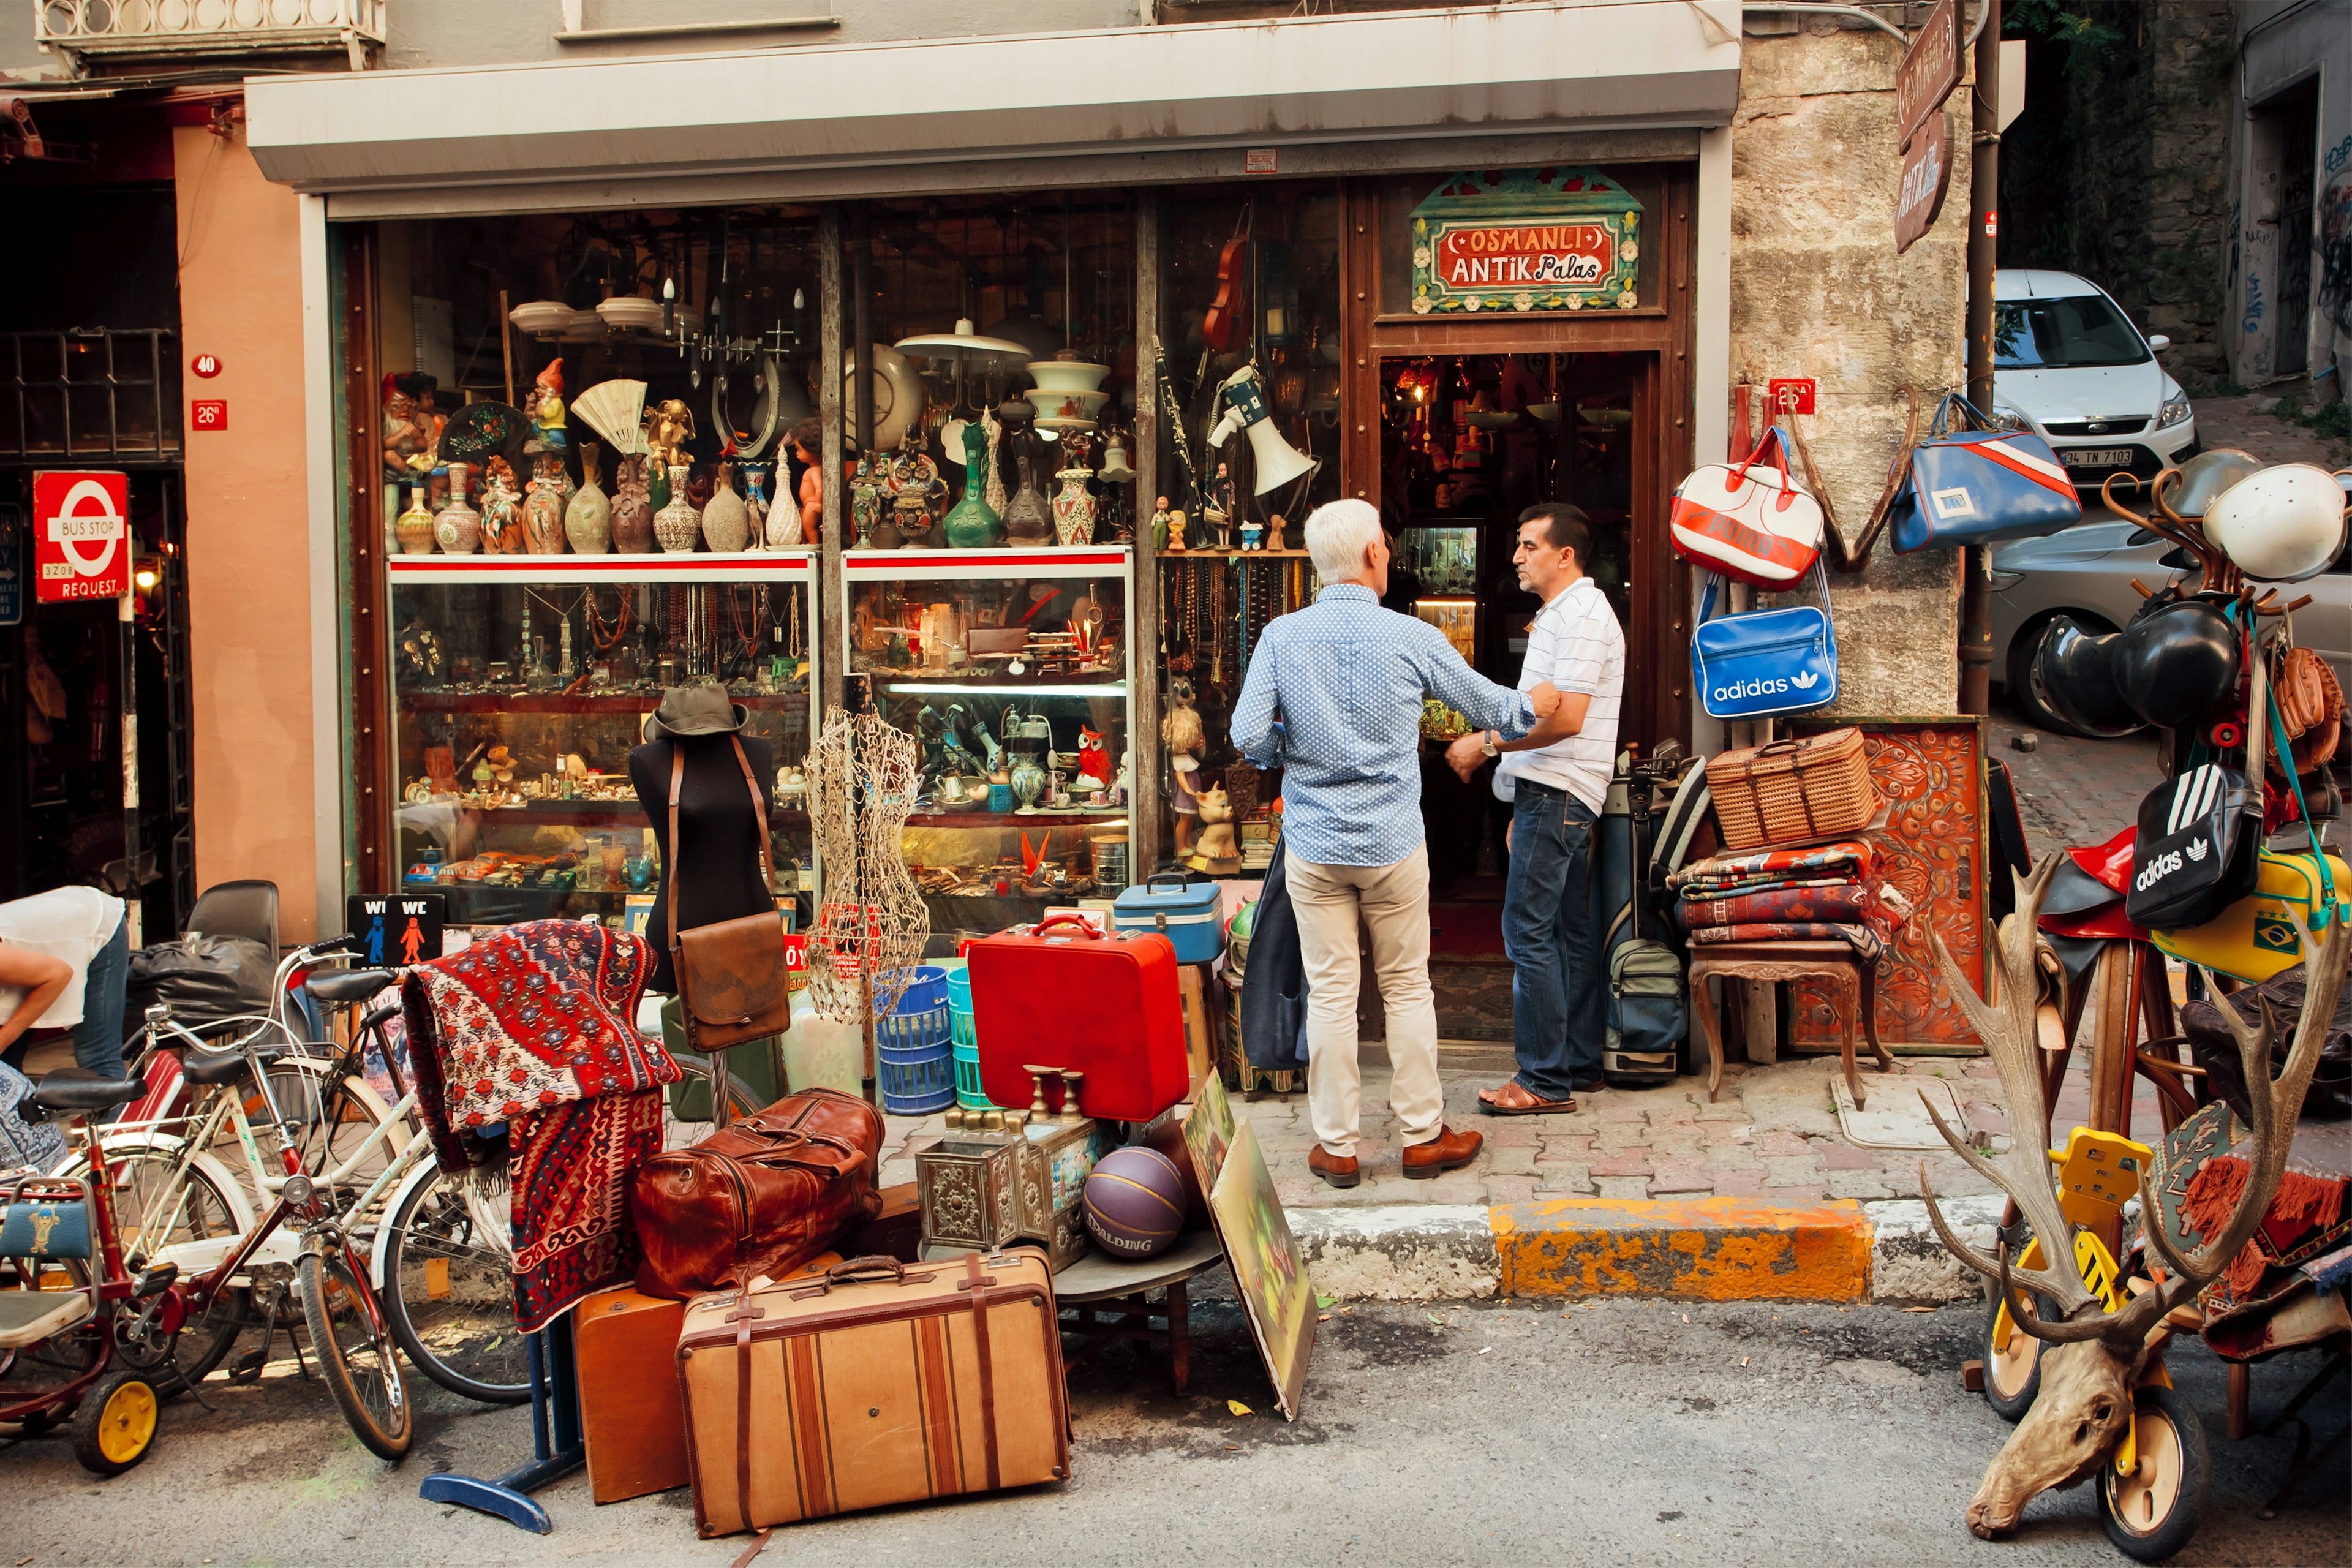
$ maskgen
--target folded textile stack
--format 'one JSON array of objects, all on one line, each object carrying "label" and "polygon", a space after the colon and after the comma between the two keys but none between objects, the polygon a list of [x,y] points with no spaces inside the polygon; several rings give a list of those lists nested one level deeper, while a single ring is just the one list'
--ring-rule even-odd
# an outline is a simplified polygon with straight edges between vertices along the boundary
[{"label": "folded textile stack", "polygon": [[1679,895],[1675,915],[1693,943],[1708,944],[1776,941],[1843,941],[1862,958],[1875,961],[1913,912],[1907,900],[1876,877],[1877,853],[1870,843],[1855,840],[1802,848],[1758,851],[1719,857],[1690,865],[1670,875],[1667,887]]}]

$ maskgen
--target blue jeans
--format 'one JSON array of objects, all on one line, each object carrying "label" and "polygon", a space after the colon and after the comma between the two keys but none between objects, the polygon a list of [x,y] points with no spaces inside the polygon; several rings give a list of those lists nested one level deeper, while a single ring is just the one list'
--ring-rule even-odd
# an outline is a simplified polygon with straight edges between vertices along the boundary
[{"label": "blue jeans", "polygon": [[82,1021],[73,1027],[74,1052],[77,1065],[108,1079],[124,1077],[123,1029],[129,957],[128,912],[111,938],[89,959],[85,976]]},{"label": "blue jeans", "polygon": [[1548,1100],[1567,1099],[1575,1089],[1599,1087],[1606,1019],[1591,885],[1594,813],[1579,799],[1552,787],[1523,779],[1517,781],[1509,863],[1502,925],[1507,954],[1515,965],[1513,994],[1517,1081],[1531,1093]]}]

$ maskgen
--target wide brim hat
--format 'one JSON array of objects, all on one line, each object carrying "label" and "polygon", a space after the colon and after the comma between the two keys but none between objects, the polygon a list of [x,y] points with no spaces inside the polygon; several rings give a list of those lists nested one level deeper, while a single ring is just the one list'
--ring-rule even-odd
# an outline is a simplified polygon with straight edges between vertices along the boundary
[{"label": "wide brim hat", "polygon": [[748,721],[749,710],[746,705],[731,701],[723,688],[713,685],[666,688],[659,707],[646,720],[646,739],[679,738],[740,731]]}]

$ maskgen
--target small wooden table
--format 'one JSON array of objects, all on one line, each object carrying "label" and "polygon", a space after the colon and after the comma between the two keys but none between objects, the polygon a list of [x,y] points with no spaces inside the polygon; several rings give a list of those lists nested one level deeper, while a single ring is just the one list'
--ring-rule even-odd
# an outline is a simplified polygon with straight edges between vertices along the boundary
[{"label": "small wooden table", "polygon": [[[1189,1382],[1189,1306],[1185,1281],[1224,1260],[1223,1251],[1213,1228],[1185,1234],[1170,1251],[1148,1259],[1123,1262],[1093,1250],[1054,1277],[1054,1287],[1064,1331],[1090,1338],[1089,1352],[1106,1339],[1128,1339],[1168,1348],[1173,1391],[1181,1396]],[[1147,1291],[1164,1287],[1165,1301],[1155,1305],[1146,1300]],[[1154,1317],[1166,1320],[1161,1327],[1152,1326]]]},{"label": "small wooden table", "polygon": [[1709,1100],[1718,1099],[1725,1061],[1719,1016],[1706,982],[1711,977],[1769,983],[1808,979],[1825,979],[1843,991],[1843,1027],[1839,1037],[1843,1074],[1857,1108],[1866,1103],[1856,1068],[1859,1038],[1866,1038],[1881,1072],[1894,1070],[1894,1058],[1878,1038],[1875,1025],[1875,963],[1864,963],[1852,946],[1843,942],[1785,941],[1693,945],[1688,984],[1694,1019],[1709,1054]]}]

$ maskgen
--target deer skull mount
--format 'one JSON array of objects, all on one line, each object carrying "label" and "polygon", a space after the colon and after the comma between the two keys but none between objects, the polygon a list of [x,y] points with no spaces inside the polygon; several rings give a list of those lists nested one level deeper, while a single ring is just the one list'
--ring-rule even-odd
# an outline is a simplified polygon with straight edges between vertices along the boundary
[{"label": "deer skull mount", "polygon": [[[2273,1024],[2267,1013],[2250,1025],[2224,996],[2214,999],[2239,1047],[2252,1110],[2249,1178],[2233,1215],[2219,1233],[2185,1257],[2174,1250],[2159,1224],[2142,1224],[2163,1279],[2110,1311],[2073,1266],[2072,1227],[2063,1214],[2041,1135],[2049,1124],[2035,1026],[2037,918],[2060,858],[2053,853],[2020,881],[2015,912],[2001,922],[1992,953],[1999,1002],[1979,999],[1938,936],[1935,944],[1949,986],[1983,1041],[2000,1079],[2012,1137],[1997,1161],[1979,1152],[1927,1105],[1939,1131],[1957,1154],[2011,1196],[2051,1263],[2037,1268],[2011,1268],[2006,1247],[1991,1260],[1955,1235],[1941,1212],[1922,1162],[1919,1182],[1930,1221],[1949,1251],[1997,1284],[2019,1329],[2045,1342],[2038,1396],[1987,1471],[1966,1513],[1970,1531],[1988,1540],[2011,1529],[2034,1495],[2090,1479],[2130,1430],[2135,1388],[2164,1336],[2163,1319],[2216,1278],[2252,1237],[2280,1184],[2294,1129],[2352,956],[2352,932],[2341,922],[2330,926],[2307,961],[2310,982],[2287,1059],[2274,1079],[2271,1072]],[[2153,1216],[2159,1206],[2144,1170],[2139,1178],[2141,1214]]]}]

